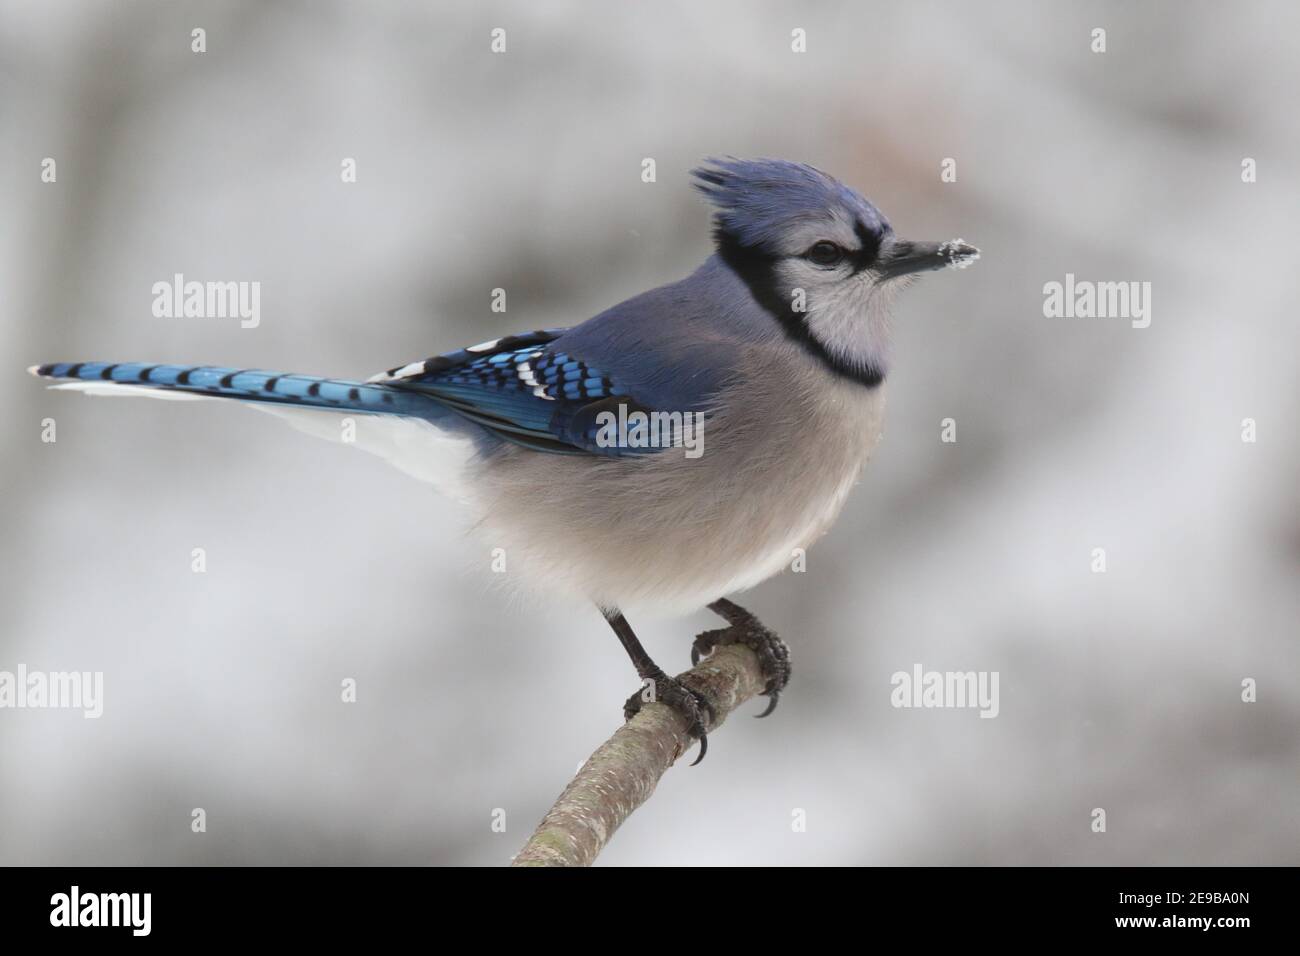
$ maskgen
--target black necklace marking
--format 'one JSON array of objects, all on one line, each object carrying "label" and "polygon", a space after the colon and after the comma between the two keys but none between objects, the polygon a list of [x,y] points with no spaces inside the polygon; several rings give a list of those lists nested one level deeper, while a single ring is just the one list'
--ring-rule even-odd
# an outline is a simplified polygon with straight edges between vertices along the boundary
[{"label": "black necklace marking", "polygon": [[805,314],[792,310],[774,289],[768,275],[767,260],[762,254],[745,248],[725,234],[717,234],[716,238],[719,253],[724,262],[744,281],[756,300],[780,325],[788,337],[797,343],[834,373],[869,388],[876,388],[885,380],[884,372],[872,365],[848,362],[828,351],[822,342],[812,335]]}]

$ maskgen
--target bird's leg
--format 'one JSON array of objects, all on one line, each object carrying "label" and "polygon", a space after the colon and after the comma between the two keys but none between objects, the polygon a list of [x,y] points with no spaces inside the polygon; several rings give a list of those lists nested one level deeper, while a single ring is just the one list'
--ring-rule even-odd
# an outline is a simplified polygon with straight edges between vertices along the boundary
[{"label": "bird's leg", "polygon": [[668,675],[650,658],[621,612],[616,609],[602,609],[603,614],[618,637],[642,680],[647,683],[627,700],[624,709],[625,719],[630,719],[647,703],[660,702],[672,707],[686,718],[688,732],[700,741],[700,752],[692,766],[704,758],[707,748],[706,727],[702,716],[707,712],[710,724],[716,717],[715,709],[703,695]]},{"label": "bird's leg", "polygon": [[720,599],[708,605],[709,609],[728,621],[729,627],[704,632],[696,637],[692,650],[692,665],[698,664],[700,658],[711,653],[717,647],[732,644],[743,644],[756,653],[767,684],[763,694],[770,697],[769,705],[759,717],[767,717],[776,707],[781,693],[788,682],[791,672],[789,649],[779,636],[767,628],[751,613],[729,600]]}]

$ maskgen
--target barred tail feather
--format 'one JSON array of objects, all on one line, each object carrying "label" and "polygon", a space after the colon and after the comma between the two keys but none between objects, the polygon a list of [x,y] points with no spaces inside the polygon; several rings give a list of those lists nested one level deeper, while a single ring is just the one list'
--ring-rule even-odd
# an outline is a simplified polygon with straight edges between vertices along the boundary
[{"label": "barred tail feather", "polygon": [[85,362],[45,364],[28,370],[42,378],[72,380],[74,389],[94,394],[128,394],[117,390],[121,385],[156,390],[159,398],[185,396],[227,398],[246,401],[368,413],[418,416],[436,414],[439,406],[426,396],[378,384],[305,375],[223,367],[124,363]]},{"label": "barred tail feather", "polygon": [[[88,362],[48,364],[29,368],[29,372],[41,378],[65,380],[52,388],[79,391],[89,395],[132,396],[179,400],[234,399],[286,421],[297,430],[335,442],[344,442],[380,457],[407,474],[437,487],[441,492],[464,502],[472,499],[464,468],[478,449],[460,417],[426,395],[380,384],[295,374],[220,367]],[[367,419],[346,432],[329,412],[366,415]]]}]

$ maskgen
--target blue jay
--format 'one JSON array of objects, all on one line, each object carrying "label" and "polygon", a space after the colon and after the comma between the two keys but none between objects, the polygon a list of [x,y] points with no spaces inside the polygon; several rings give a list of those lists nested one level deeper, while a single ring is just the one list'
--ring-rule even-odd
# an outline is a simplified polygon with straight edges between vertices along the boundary
[{"label": "blue jay", "polygon": [[[626,300],[577,326],[520,333],[394,368],[364,381],[211,366],[91,362],[45,364],[30,370],[42,378],[72,380],[55,388],[179,399],[234,398],[279,415],[304,430],[339,440],[338,413],[363,415],[353,442],[470,504],[491,539],[534,587],[583,597],[599,607],[655,698],[681,712],[704,757],[713,710],[703,695],[670,677],[650,659],[623,614],[630,607],[682,613],[707,605],[730,623],[695,639],[693,661],[724,643],[752,646],[763,666],[770,713],[790,675],[785,643],[724,595],[751,587],[777,573],[833,523],[879,437],[890,358],[888,308],[892,295],[920,272],[973,263],[979,251],[960,239],[936,243],[899,239],[882,213],[864,197],[812,166],[782,161],[728,159],[694,169],[695,185],[714,206],[715,251],[691,276]],[[632,439],[653,413],[699,417],[698,455],[684,454],[681,428],[652,448]],[[610,431],[612,421],[631,421],[642,416],[625,435]],[[624,706],[629,719],[644,701],[639,691]]]}]

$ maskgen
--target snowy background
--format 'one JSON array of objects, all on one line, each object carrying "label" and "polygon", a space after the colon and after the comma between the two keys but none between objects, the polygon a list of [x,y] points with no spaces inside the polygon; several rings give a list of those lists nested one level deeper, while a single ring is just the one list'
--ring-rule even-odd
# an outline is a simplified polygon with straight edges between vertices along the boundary
[{"label": "snowy background", "polygon": [[[685,174],[706,155],[775,156],[814,163],[873,197],[903,236],[970,239],[985,253],[975,269],[929,276],[900,299],[885,440],[836,528],[809,553],[807,573],[785,575],[740,598],[792,644],[795,679],[771,720],[731,719],[698,768],[675,767],[602,855],[602,864],[1295,864],[1300,862],[1300,512],[1300,344],[1295,317],[1300,7],[1287,3],[816,3],[0,3],[0,349],[7,362],[0,378],[0,669],[104,671],[105,715],[0,709],[0,863],[505,864],[582,760],[614,729],[636,676],[594,609],[517,601],[492,580],[489,543],[466,535],[455,506],[374,458],[291,431],[270,417],[214,403],[109,402],[43,390],[22,368],[57,360],[200,362],[354,377],[517,330],[574,324],[629,295],[686,274],[709,252],[708,215]],[[891,673],[924,668],[1000,672],[1001,715],[891,708]],[[153,318],[151,285],[174,275],[262,282],[262,321]],[[1152,282],[1152,323],[1043,317],[1043,283],[1079,279]],[[706,614],[635,624],[665,669],[685,667],[691,635],[715,622]],[[358,703],[340,703],[340,680],[357,679]],[[492,288],[508,289],[508,313],[490,311]],[[492,28],[506,29],[507,53],[489,52]],[[344,157],[357,159],[358,182],[339,181]],[[957,443],[939,441],[943,418],[957,419]],[[207,574],[190,572],[194,547],[207,549]],[[57,160],[57,183],[40,182],[42,158]],[[1258,183],[1242,183],[1242,158],[1258,161]],[[657,160],[658,182],[640,181],[642,158]],[[1242,679],[1258,680],[1258,702],[1241,702]],[[191,833],[192,808],[206,809],[207,833]],[[1107,810],[1107,833],[1090,832],[1094,807]],[[790,51],[792,29],[807,30],[807,53]],[[191,52],[192,28],[206,29],[207,53]],[[1093,28],[1107,29],[1107,52],[1091,52]],[[45,417],[57,419],[57,443],[40,441]],[[957,183],[939,181],[946,157],[957,160]],[[1243,418],[1257,421],[1258,442],[1241,441]]]}]

